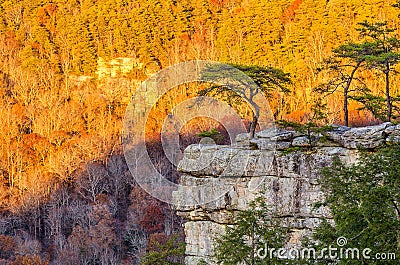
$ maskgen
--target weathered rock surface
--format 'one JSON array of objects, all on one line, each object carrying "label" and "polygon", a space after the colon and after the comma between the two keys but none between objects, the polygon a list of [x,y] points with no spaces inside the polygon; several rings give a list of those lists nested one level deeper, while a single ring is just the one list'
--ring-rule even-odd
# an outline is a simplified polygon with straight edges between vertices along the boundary
[{"label": "weathered rock surface", "polygon": [[309,235],[314,228],[321,222],[322,218],[330,218],[329,209],[323,207],[315,210],[314,205],[322,200],[324,196],[318,184],[321,169],[332,164],[334,158],[338,158],[347,163],[357,162],[358,148],[375,148],[400,140],[400,126],[389,123],[361,128],[352,128],[337,126],[321,135],[312,135],[311,147],[307,136],[297,132],[278,129],[272,129],[257,133],[255,138],[250,140],[248,134],[239,135],[236,139],[237,143],[231,146],[203,145],[193,145],[188,147],[178,168],[183,174],[181,178],[181,184],[192,188],[177,191],[174,196],[178,213],[186,219],[185,228],[187,246],[186,251],[186,264],[195,265],[202,259],[210,264],[216,264],[212,259],[213,247],[213,240],[218,233],[222,233],[226,225],[232,225],[233,218],[238,211],[247,209],[249,203],[262,193],[270,207],[270,214],[282,218],[282,224],[291,228],[290,244],[298,244],[303,235]]},{"label": "weathered rock surface", "polygon": [[393,125],[390,123],[384,123],[379,125],[356,128],[339,127],[335,130],[326,133],[325,135],[335,141],[342,145],[343,147],[352,149],[363,148],[369,149],[378,147],[382,146],[385,142],[387,137],[392,133],[398,131],[395,129],[391,131],[387,129]]}]

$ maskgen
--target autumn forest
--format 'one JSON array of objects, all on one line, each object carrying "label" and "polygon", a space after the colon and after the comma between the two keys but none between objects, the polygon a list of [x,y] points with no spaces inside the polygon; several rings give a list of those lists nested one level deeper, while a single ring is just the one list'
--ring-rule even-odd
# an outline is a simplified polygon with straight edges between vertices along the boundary
[{"label": "autumn forest", "polygon": [[[121,131],[126,108],[137,86],[150,75],[166,67],[189,60],[210,60],[241,66],[278,70],[285,75],[285,89],[270,89],[267,94],[275,119],[302,123],[310,121],[316,112],[324,112],[323,123],[357,126],[377,123],[388,120],[395,121],[400,113],[400,90],[398,74],[400,67],[400,11],[395,1],[369,0],[272,0],[178,0],[0,0],[0,264],[153,264],[145,257],[150,253],[173,251],[174,257],[167,257],[175,262],[182,262],[182,221],[171,206],[152,198],[135,183],[125,162],[121,144]],[[161,120],[176,104],[199,93],[202,85],[186,84],[165,95],[153,111],[146,129],[151,137],[147,145],[156,165],[175,182],[180,176],[161,153],[158,138]],[[188,125],[182,135],[183,147],[200,140],[198,133],[220,126],[211,121],[203,120]]]}]

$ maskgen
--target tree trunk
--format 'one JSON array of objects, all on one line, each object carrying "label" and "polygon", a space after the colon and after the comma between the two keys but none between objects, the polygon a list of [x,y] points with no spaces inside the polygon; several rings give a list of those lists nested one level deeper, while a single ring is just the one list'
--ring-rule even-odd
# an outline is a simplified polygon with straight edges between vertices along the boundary
[{"label": "tree trunk", "polygon": [[252,98],[249,101],[251,105],[252,105],[254,109],[253,110],[253,119],[250,126],[249,131],[249,138],[252,139],[254,138],[256,129],[257,128],[260,111],[260,107],[255,104]]},{"label": "tree trunk", "polygon": [[348,95],[351,83],[358,68],[359,68],[363,61],[361,61],[357,63],[357,64],[353,69],[346,83],[346,85],[344,89],[344,102],[343,106],[344,114],[344,120],[345,126],[349,126],[348,107],[348,101],[349,97]]},{"label": "tree trunk", "polygon": [[344,90],[344,103],[343,107],[344,111],[344,120],[345,126],[349,126],[348,108],[348,88],[347,86]]},{"label": "tree trunk", "polygon": [[253,139],[255,135],[255,131],[258,123],[258,116],[253,114],[253,119],[250,126],[249,133],[249,138],[252,139]]},{"label": "tree trunk", "polygon": [[386,69],[384,70],[386,86],[385,90],[387,106],[387,121],[391,122],[392,110],[392,105],[390,93],[389,75],[390,71],[390,65],[388,61],[386,64]]}]

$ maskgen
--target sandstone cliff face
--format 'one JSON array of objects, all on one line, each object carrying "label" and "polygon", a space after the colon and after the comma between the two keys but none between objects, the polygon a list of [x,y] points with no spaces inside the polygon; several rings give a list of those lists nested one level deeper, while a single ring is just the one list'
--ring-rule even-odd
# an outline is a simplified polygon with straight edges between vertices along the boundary
[{"label": "sandstone cliff face", "polygon": [[249,203],[262,193],[271,209],[271,213],[282,219],[282,224],[291,228],[289,244],[299,244],[302,236],[310,234],[320,222],[322,218],[330,218],[329,209],[324,208],[314,209],[314,204],[322,200],[324,196],[318,185],[319,172],[322,168],[330,165],[336,156],[347,163],[356,163],[359,148],[378,148],[390,142],[398,142],[400,138],[400,126],[385,123],[380,125],[360,128],[337,127],[321,135],[311,135],[312,140],[298,132],[275,129],[261,132],[251,141],[246,134],[237,136],[237,143],[231,146],[203,145],[191,145],[185,151],[185,155],[178,168],[182,173],[181,184],[189,186],[203,185],[202,188],[190,190],[185,189],[179,190],[174,194],[178,214],[182,216],[187,220],[185,224],[187,264],[196,265],[201,259],[211,264],[215,264],[212,259],[213,243],[216,234],[223,233],[226,225],[231,225],[235,212],[246,209]]}]

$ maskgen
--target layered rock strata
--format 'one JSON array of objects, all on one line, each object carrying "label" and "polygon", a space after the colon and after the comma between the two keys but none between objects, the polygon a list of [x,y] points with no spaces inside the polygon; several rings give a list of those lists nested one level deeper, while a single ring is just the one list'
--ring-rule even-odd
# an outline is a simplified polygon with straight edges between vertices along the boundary
[{"label": "layered rock strata", "polygon": [[322,201],[324,196],[318,184],[321,169],[331,164],[336,156],[346,163],[355,163],[360,149],[375,149],[393,143],[397,143],[400,138],[400,126],[388,123],[360,128],[352,128],[337,126],[323,133],[306,135],[299,132],[279,129],[272,129],[257,133],[255,138],[250,140],[247,134],[238,135],[235,144],[230,146],[206,145],[192,145],[187,148],[183,159],[177,169],[182,173],[181,184],[191,187],[201,187],[190,190],[186,189],[178,190],[174,195],[178,214],[186,219],[185,227],[186,241],[186,265],[197,265],[201,259],[209,264],[215,264],[212,258],[214,239],[218,233],[223,233],[226,225],[231,225],[234,215],[239,211],[247,209],[249,203],[258,196],[264,196],[270,208],[271,214],[281,219],[282,225],[290,227],[290,235],[289,244],[299,244],[302,237],[309,234],[316,228],[323,218],[330,218],[329,208],[315,208],[315,203]]}]

